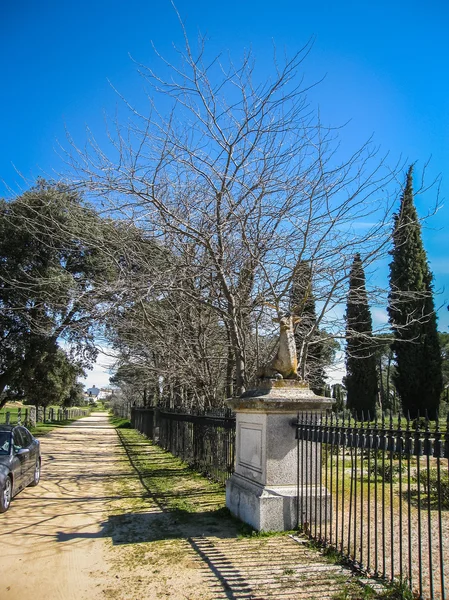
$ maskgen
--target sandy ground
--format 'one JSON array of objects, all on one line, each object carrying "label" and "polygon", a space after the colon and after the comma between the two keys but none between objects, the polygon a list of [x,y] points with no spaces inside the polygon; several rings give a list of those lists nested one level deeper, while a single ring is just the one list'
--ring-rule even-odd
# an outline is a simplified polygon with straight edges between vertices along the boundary
[{"label": "sandy ground", "polygon": [[107,415],[94,415],[83,419],[66,428],[55,431],[41,439],[42,463],[42,477],[39,486],[26,489],[14,498],[8,512],[0,516],[0,543],[1,547],[0,600],[80,599],[102,597],[101,590],[105,575],[105,540],[102,536],[103,522],[106,506],[114,499],[106,494],[105,481],[115,473],[117,438],[115,431],[109,426]]},{"label": "sandy ground", "polygon": [[187,529],[172,515],[166,513],[144,488],[123,447],[115,429],[109,426],[106,413],[97,413],[41,438],[43,463],[41,484],[34,488],[28,488],[15,497],[8,512],[0,517],[0,600],[94,600],[101,598],[124,600],[149,600],[163,598],[195,600],[244,599],[331,598],[348,578],[348,572],[323,560],[317,553],[305,547],[301,540],[287,538],[238,539],[231,527],[205,529],[199,516]]}]

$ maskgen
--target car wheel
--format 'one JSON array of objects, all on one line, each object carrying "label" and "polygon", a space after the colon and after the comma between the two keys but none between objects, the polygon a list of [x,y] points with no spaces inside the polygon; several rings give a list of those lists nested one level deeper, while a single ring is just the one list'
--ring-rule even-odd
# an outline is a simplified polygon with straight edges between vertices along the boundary
[{"label": "car wheel", "polygon": [[40,480],[41,463],[40,459],[37,459],[34,472],[34,476],[32,482],[28,485],[32,486],[37,486]]},{"label": "car wheel", "polygon": [[0,486],[0,513],[3,513],[7,511],[10,505],[11,500],[12,496],[12,482],[10,477],[8,476],[4,482],[3,486]]}]

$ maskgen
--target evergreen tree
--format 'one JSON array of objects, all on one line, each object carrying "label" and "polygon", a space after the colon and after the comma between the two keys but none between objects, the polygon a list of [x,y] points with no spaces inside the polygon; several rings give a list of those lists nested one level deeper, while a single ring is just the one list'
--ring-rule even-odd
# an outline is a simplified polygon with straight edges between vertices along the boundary
[{"label": "evergreen tree", "polygon": [[365,281],[365,276],[360,255],[356,253],[350,273],[346,317],[346,376],[344,382],[347,392],[347,407],[358,414],[363,412],[365,416],[369,413],[374,415],[378,388],[377,384],[376,362],[372,337],[372,320],[368,302]]},{"label": "evergreen tree", "polygon": [[422,414],[427,410],[430,418],[435,418],[442,389],[442,366],[437,327],[437,320],[434,307],[432,279],[421,237],[421,228],[414,203],[413,190],[413,166],[408,171],[399,211],[394,218],[392,261],[390,265],[390,288],[388,312],[395,339],[393,345],[397,366],[394,380],[404,412],[409,412],[412,417],[416,417],[419,410]]},{"label": "evergreen tree", "polygon": [[333,404],[332,410],[337,413],[343,411],[345,407],[345,390],[342,384],[337,383],[332,386],[332,397],[335,401],[334,406]]},{"label": "evergreen tree", "polygon": [[316,325],[316,312],[315,301],[312,290],[312,270],[309,262],[302,260],[297,265],[291,293],[291,310],[301,318],[295,330],[295,339],[298,356],[298,365],[303,377],[309,384],[311,389],[317,394],[324,395],[325,388],[324,349],[319,330]]}]

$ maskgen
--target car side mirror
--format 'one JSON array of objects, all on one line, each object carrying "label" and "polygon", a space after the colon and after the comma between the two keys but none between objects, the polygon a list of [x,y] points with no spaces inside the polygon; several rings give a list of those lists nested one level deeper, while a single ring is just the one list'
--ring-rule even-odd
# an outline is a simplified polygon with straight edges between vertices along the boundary
[{"label": "car side mirror", "polygon": [[16,451],[17,456],[18,455],[23,455],[29,453],[29,449],[27,448],[21,448]]}]

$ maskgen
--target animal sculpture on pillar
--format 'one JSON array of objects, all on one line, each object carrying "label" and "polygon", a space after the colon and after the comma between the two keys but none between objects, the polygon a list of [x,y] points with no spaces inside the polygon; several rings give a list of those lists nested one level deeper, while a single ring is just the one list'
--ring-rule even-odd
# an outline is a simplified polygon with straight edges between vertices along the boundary
[{"label": "animal sculpture on pillar", "polygon": [[276,355],[268,365],[260,368],[257,372],[257,376],[261,378],[280,379],[299,379],[296,347],[294,335],[294,327],[300,320],[299,316],[289,313],[285,313],[272,320],[280,325],[279,347]]}]

